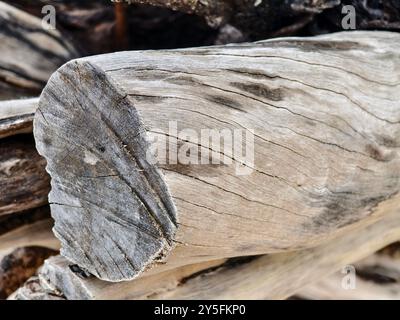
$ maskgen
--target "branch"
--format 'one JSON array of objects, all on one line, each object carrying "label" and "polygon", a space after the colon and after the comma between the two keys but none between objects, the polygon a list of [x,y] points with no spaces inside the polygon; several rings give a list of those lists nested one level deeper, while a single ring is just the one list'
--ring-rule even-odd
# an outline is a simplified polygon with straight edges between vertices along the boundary
[{"label": "branch", "polygon": [[1,100],[8,99],[23,95],[38,95],[52,73],[60,66],[67,61],[78,56],[78,52],[74,47],[59,31],[51,29],[44,29],[42,26],[42,20],[0,1],[1,50],[0,61],[0,86],[2,93],[0,94]]},{"label": "branch", "polygon": [[[378,206],[400,196],[400,139],[399,78],[392,66],[400,51],[398,34],[383,32],[347,32],[312,38],[291,38],[239,45],[164,51],[127,52],[91,57],[68,63],[55,73],[41,95],[40,112],[36,113],[34,131],[38,150],[47,160],[47,169],[53,180],[49,199],[55,223],[55,232],[62,242],[62,254],[82,268],[104,280],[117,281],[133,279],[146,269],[163,260],[168,268],[223,258],[297,250],[315,246],[358,224],[369,225],[376,216]],[[226,140],[223,148],[220,144],[221,139],[201,139],[205,129],[228,133],[241,132],[243,140],[234,140],[236,149]]]},{"label": "branch", "polygon": [[385,207],[381,207],[387,214],[384,218],[368,227],[360,226],[352,232],[343,234],[334,239],[313,248],[292,252],[275,254],[264,256],[233,259],[224,262],[217,261],[190,266],[186,266],[173,270],[151,275],[147,275],[129,282],[112,283],[102,281],[90,276],[82,276],[72,264],[62,257],[53,257],[46,261],[35,283],[35,290],[31,290],[29,283],[17,291],[12,299],[29,299],[36,298],[47,299],[54,296],[61,296],[67,299],[199,299],[285,299],[294,294],[304,287],[329,275],[358,260],[365,258],[385,246],[400,239],[400,224],[398,204],[393,201]]}]

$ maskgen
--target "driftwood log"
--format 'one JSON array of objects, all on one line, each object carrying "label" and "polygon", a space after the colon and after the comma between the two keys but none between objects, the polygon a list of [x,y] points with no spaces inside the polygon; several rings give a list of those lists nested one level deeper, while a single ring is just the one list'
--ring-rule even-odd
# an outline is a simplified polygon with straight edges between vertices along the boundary
[{"label": "driftwood log", "polygon": [[49,207],[43,207],[37,209],[17,214],[0,217],[0,299],[4,299],[8,296],[24,283],[28,278],[34,275],[38,268],[42,265],[44,260],[50,256],[56,254],[59,248],[59,242],[54,236],[51,230],[53,223],[49,215]]},{"label": "driftwood log", "polygon": [[397,255],[391,255],[384,253],[378,253],[354,264],[356,276],[353,286],[343,285],[346,272],[345,268],[340,272],[334,274],[315,283],[308,285],[297,293],[296,297],[304,299],[325,300],[381,300],[400,300],[400,252],[397,248]]},{"label": "driftwood log", "polygon": [[47,203],[47,195],[50,188],[50,180],[45,170],[45,160],[37,154],[32,135],[33,117],[38,105],[38,98],[0,101],[0,240],[0,299],[6,298],[32,276],[49,256],[56,254],[59,246],[58,242],[51,232],[52,224],[48,206],[32,210],[27,210],[42,206]]},{"label": "driftwood log", "polygon": [[50,187],[50,178],[45,170],[46,161],[37,152],[32,135],[21,135],[0,139],[0,216],[8,214],[20,212],[47,204],[48,200],[48,194]]},{"label": "driftwood log", "polygon": [[[239,45],[165,51],[127,52],[96,56],[70,62],[54,73],[42,94],[34,122],[34,132],[39,153],[47,159],[47,169],[53,180],[49,197],[56,235],[61,241],[63,255],[85,270],[104,280],[115,281],[131,279],[158,262],[167,262],[166,268],[237,256],[282,252],[312,247],[330,239],[344,230],[350,232],[357,225],[369,226],[378,214],[377,207],[393,199],[399,203],[400,94],[400,35],[388,32],[348,32],[310,38],[289,38]],[[221,148],[219,139],[197,140],[205,129],[232,132],[239,130],[243,137]],[[168,161],[162,163],[162,154],[169,154]],[[185,158],[176,163],[176,152]],[[217,164],[208,162],[219,157]],[[167,138],[168,144],[158,144]]]},{"label": "driftwood log", "polygon": [[367,227],[361,225],[350,233],[341,234],[327,242],[313,248],[293,252],[251,257],[237,258],[224,261],[215,261],[189,266],[154,274],[146,274],[135,280],[116,283],[106,282],[89,275],[60,256],[54,257],[46,261],[38,276],[31,280],[13,295],[12,299],[45,299],[62,297],[66,299],[249,299],[286,299],[311,283],[319,280],[349,264],[364,258],[391,243],[400,239],[400,224],[398,202],[392,200],[387,203],[379,206],[378,211],[386,213],[384,217]]},{"label": "driftwood log", "polygon": [[50,187],[50,180],[48,175],[45,171],[45,160],[37,153],[32,135],[33,117],[38,105],[38,98],[4,101],[0,101],[0,187],[1,191],[0,196],[0,216],[8,214],[20,212],[38,207],[47,203],[47,198]]},{"label": "driftwood log", "polygon": [[58,31],[54,29],[44,29],[42,26],[42,20],[0,1],[0,41],[1,45],[0,66],[0,100],[8,99],[23,95],[30,96],[39,94],[49,77],[57,68],[70,59],[78,57],[78,52],[70,42]]},{"label": "driftwood log", "polygon": [[34,145],[32,134],[32,127],[33,117],[38,105],[38,98],[5,101],[0,101],[0,235],[0,299],[6,298],[26,281],[30,277],[35,274],[37,270],[50,255],[56,254],[59,244],[51,232],[52,224],[48,206],[32,210],[27,210],[47,204],[47,197],[50,186],[50,180],[45,170],[45,160],[39,156]]},{"label": "driftwood log", "polygon": [[27,133],[32,133],[33,125],[33,117],[36,110],[38,106],[39,98],[32,98],[30,99],[24,99],[5,101],[0,101],[0,139],[10,136],[18,134]]}]

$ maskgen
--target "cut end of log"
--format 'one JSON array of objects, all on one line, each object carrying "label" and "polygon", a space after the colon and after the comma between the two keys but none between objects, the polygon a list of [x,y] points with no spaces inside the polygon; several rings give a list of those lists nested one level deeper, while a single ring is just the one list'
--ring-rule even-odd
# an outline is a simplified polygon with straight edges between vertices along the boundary
[{"label": "cut end of log", "polygon": [[[168,267],[236,256],[263,254],[311,247],[359,224],[368,224],[379,218],[378,207],[399,195],[399,110],[397,106],[399,80],[390,57],[397,56],[396,36],[386,33],[353,32],[308,39],[303,38],[277,39],[252,44],[159,52],[125,52],[71,61],[55,73],[42,93],[34,122],[34,132],[39,153],[47,159],[47,170],[52,178],[52,190],[49,196],[57,236],[62,242],[62,254],[86,272],[108,281],[129,280],[160,260],[179,242],[168,262]],[[220,144],[201,139],[203,129],[229,132],[231,142],[235,132],[255,132],[247,144],[243,138],[229,145],[246,147],[246,159],[232,147],[221,153]],[[193,162],[187,157],[177,166],[173,162],[157,163],[159,152],[170,155],[176,153],[196,158]],[[159,136],[173,138],[153,155],[152,141]],[[230,160],[220,165],[210,164],[210,150]],[[251,170],[249,176],[233,173],[234,168],[244,164]],[[170,130],[170,120],[180,120],[180,133]],[[188,135],[198,138],[187,145]],[[386,61],[372,67],[370,61]]]},{"label": "cut end of log", "polygon": [[104,72],[91,63],[83,61],[72,61],[61,68],[52,76],[41,96],[39,107],[34,120],[34,131],[38,152],[47,159],[47,170],[52,177],[52,189],[49,195],[49,200],[53,217],[56,221],[54,231],[62,244],[61,254],[98,278],[109,281],[120,281],[134,278],[153,263],[163,258],[173,246],[177,222],[176,210],[161,173],[148,159],[147,152],[149,145],[136,111],[126,94],[116,87]]}]

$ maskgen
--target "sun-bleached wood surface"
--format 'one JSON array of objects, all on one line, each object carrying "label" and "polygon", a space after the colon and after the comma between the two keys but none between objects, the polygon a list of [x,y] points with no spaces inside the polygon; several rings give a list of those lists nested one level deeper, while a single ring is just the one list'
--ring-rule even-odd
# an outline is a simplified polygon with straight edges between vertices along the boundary
[{"label": "sun-bleached wood surface", "polygon": [[385,252],[380,252],[354,264],[355,279],[350,279],[348,275],[350,268],[344,268],[338,272],[315,283],[310,284],[299,291],[296,296],[303,299],[326,300],[400,300],[400,252],[398,243],[396,253],[389,254]]},{"label": "sun-bleached wood surface", "polygon": [[313,248],[292,252],[253,257],[230,259],[226,261],[216,261],[189,266],[185,266],[172,270],[151,275],[144,274],[139,278],[132,281],[115,283],[102,281],[85,273],[62,257],[54,257],[46,261],[38,276],[28,282],[10,298],[15,299],[49,299],[53,298],[76,299],[260,299],[285,299],[298,292],[302,288],[331,274],[354,262],[365,258],[374,252],[400,239],[400,225],[398,201],[391,201],[379,206],[378,211],[384,211],[386,215],[367,227],[361,225],[352,232],[339,235],[334,239]]},{"label": "sun-bleached wood surface", "polygon": [[[38,150],[47,160],[47,169],[53,180],[49,197],[56,235],[61,240],[63,256],[103,280],[118,281],[131,279],[161,261],[166,262],[165,269],[229,257],[282,252],[314,247],[345,231],[349,232],[360,224],[367,226],[378,216],[377,206],[398,198],[400,171],[400,110],[397,105],[400,98],[400,35],[388,32],[346,32],[310,38],[283,38],[248,44],[164,51],[124,52],[97,56],[71,61],[53,74],[42,94],[34,122],[34,131]],[[151,142],[166,136],[170,137],[170,144],[160,151],[172,154],[183,145],[195,147],[201,160],[209,160],[211,152],[231,162],[220,165],[155,163]],[[193,142],[203,129],[242,130],[243,137],[254,131],[254,145],[243,152],[250,157],[254,152],[254,162],[230,150],[220,150],[215,141]],[[178,127],[177,138],[169,129],[175,120]],[[243,146],[244,141],[234,140],[235,147]]]}]

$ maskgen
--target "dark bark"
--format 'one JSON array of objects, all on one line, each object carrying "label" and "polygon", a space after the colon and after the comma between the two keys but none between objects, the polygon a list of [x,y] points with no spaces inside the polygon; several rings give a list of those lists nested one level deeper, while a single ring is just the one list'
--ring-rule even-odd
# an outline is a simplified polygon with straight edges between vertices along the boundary
[{"label": "dark bark", "polygon": [[19,212],[41,206],[47,203],[47,196],[50,189],[50,180],[45,170],[46,161],[37,153],[32,135],[22,135],[1,139],[0,142],[0,216],[13,213]]},{"label": "dark bark", "polygon": [[[356,12],[356,28],[365,30],[372,29],[387,30],[396,31],[400,30],[400,2],[397,0],[387,0],[383,1],[377,0],[370,0],[366,1],[356,0],[343,0],[342,5],[354,5]],[[308,29],[308,32],[319,33],[324,33],[342,30],[341,22],[343,17],[341,12],[342,6],[337,6],[333,8],[325,11],[315,19]]]},{"label": "dark bark", "polygon": [[51,217],[50,213],[50,209],[48,205],[41,207],[30,210],[25,211],[15,214],[10,215],[0,216],[0,236],[25,225],[31,224],[35,222],[47,219]]},{"label": "dark bark", "polygon": [[31,247],[24,247],[15,249],[14,251],[0,259],[0,299],[5,299],[19,287],[29,278],[34,275],[39,267],[43,264],[44,260],[53,255],[57,254],[57,251],[42,247],[33,246]]},{"label": "dark bark", "polygon": [[357,29],[371,29],[398,30],[400,26],[400,3],[395,0],[382,1],[376,0],[290,0],[286,1],[276,0],[251,1],[245,0],[194,1],[190,0],[176,1],[152,0],[134,0],[129,2],[165,7],[187,13],[196,14],[205,18],[209,24],[214,27],[222,26],[228,23],[239,29],[252,40],[269,38],[269,37],[301,34],[308,35],[313,35],[321,33],[329,33],[342,30],[341,22],[343,17],[341,10],[343,5],[353,5],[357,13]]}]

